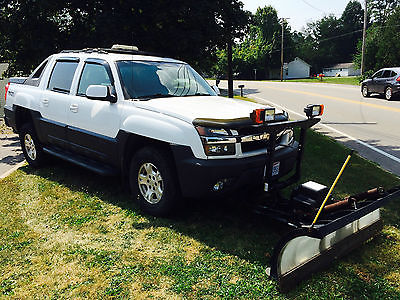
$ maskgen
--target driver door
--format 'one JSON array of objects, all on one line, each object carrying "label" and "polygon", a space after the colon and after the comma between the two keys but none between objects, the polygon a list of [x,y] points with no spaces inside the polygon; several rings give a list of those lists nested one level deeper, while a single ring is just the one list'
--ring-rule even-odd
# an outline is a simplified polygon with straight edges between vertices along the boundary
[{"label": "driver door", "polygon": [[120,115],[118,102],[112,103],[108,101],[88,99],[85,95],[87,87],[91,85],[100,85],[111,86],[115,91],[113,76],[110,67],[106,61],[98,59],[87,59],[83,68],[78,85],[76,94],[72,97],[69,108],[69,123],[67,131],[67,137],[72,150],[90,158],[109,163],[113,158],[117,152],[116,137],[120,128]]}]

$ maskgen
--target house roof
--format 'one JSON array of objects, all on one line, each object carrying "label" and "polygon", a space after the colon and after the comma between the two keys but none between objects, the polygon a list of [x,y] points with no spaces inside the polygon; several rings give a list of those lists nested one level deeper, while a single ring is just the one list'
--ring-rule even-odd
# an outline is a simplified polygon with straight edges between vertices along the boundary
[{"label": "house roof", "polygon": [[296,61],[297,60],[302,62],[310,67],[312,66],[300,58],[298,57],[294,57],[296,58],[292,61]]},{"label": "house roof", "polygon": [[353,66],[355,65],[351,62],[347,63],[339,63],[328,67],[324,67],[324,69],[343,69],[355,67]]}]

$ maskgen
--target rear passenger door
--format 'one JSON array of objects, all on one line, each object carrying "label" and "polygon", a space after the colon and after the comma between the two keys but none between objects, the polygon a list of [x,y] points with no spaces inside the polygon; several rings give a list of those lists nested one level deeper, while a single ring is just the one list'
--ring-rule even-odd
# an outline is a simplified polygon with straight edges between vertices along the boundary
[{"label": "rear passenger door", "polygon": [[379,93],[383,93],[386,91],[384,91],[388,81],[390,80],[391,74],[391,70],[384,70],[382,74],[381,78],[378,79],[377,92]]},{"label": "rear passenger door", "polygon": [[118,103],[112,103],[108,101],[88,99],[86,96],[86,89],[91,85],[101,85],[110,86],[112,91],[115,91],[114,82],[114,78],[109,64],[105,60],[91,58],[86,60],[84,64],[77,88],[76,94],[72,97],[69,108],[69,124],[67,132],[69,142],[72,150],[88,157],[108,163],[115,161],[114,157],[116,153],[116,137],[120,128],[120,113],[118,109]]},{"label": "rear passenger door", "polygon": [[40,129],[38,132],[41,140],[46,143],[63,147],[67,147],[66,127],[67,127],[69,115],[68,116],[68,111],[70,100],[70,92],[73,79],[79,62],[79,58],[68,57],[60,58],[55,61],[46,89],[43,92],[40,98],[40,104],[39,104],[41,116],[39,120],[39,125]]}]

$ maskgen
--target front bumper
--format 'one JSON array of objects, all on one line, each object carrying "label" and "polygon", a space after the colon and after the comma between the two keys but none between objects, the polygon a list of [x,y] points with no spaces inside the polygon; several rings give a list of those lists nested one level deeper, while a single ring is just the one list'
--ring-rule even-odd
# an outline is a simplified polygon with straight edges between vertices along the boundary
[{"label": "front bumper", "polygon": [[392,90],[393,94],[399,94],[400,92],[400,84],[396,84],[392,86]]},{"label": "front bumper", "polygon": [[[190,147],[178,146],[174,146],[173,149],[181,191],[184,197],[201,198],[199,197],[218,195],[230,193],[238,190],[246,186],[258,186],[262,187],[265,177],[264,171],[266,167],[268,159],[267,154],[238,159],[213,159],[207,160],[194,158]],[[272,180],[277,180],[290,172],[295,167],[298,150],[298,144],[296,141],[292,146],[283,148],[274,152],[274,162],[279,162],[279,173],[272,176]],[[224,182],[224,187],[218,191],[214,191],[213,187],[218,182]]]},{"label": "front bumper", "polygon": [[[195,158],[190,148],[176,145],[172,146],[174,156],[180,185],[183,196],[197,198],[209,195],[217,195],[222,193],[233,192],[245,186],[252,186],[264,184],[264,190],[269,192],[275,190],[279,190],[296,182],[300,179],[300,174],[301,162],[303,153],[306,130],[320,121],[319,117],[295,121],[284,121],[265,124],[257,125],[263,132],[270,134],[266,154],[259,155],[252,157],[248,157],[229,159],[213,159],[205,160]],[[291,146],[282,148],[276,146],[276,138],[279,133],[290,128],[300,128],[299,140]],[[223,188],[216,191],[212,188],[219,182],[223,182]],[[291,176],[280,180],[283,176],[288,174],[291,170],[295,170]]]}]

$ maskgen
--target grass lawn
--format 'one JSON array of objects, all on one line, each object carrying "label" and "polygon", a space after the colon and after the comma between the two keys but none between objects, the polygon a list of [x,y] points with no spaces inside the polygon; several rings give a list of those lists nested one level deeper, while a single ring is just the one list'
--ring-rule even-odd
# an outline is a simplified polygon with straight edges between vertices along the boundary
[{"label": "grass lawn", "polygon": [[321,81],[319,78],[309,79],[295,79],[285,80],[285,82],[302,82],[321,83],[339,84],[352,85],[356,85],[356,86],[360,85],[360,83],[358,77],[353,76],[355,77],[324,77]]},{"label": "grass lawn", "polygon": [[[390,204],[383,210],[384,230],[376,238],[332,265],[328,270],[316,274],[288,294],[280,293],[275,282],[269,279],[265,272],[274,245],[285,228],[248,214],[240,204],[222,198],[218,204],[207,199],[189,204],[186,213],[172,219],[153,218],[142,214],[122,189],[119,178],[101,177],[67,163],[58,161],[38,171],[26,166],[0,182],[0,298],[37,299],[80,298],[148,298],[165,299],[194,298],[260,298],[330,299],[335,298],[356,299],[400,299],[400,198]],[[333,181],[348,152],[344,147],[310,130],[305,153],[303,180],[312,179],[328,185]],[[336,188],[336,196],[357,192],[379,185],[390,187],[400,184],[400,179],[355,155],[351,160]]]}]

